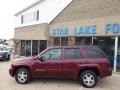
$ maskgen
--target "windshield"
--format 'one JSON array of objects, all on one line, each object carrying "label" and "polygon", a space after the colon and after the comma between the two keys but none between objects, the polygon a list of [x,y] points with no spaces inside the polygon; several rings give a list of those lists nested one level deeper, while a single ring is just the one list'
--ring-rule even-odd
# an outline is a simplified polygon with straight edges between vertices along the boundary
[{"label": "windshield", "polygon": [[0,47],[0,51],[7,51],[9,50],[5,47]]}]

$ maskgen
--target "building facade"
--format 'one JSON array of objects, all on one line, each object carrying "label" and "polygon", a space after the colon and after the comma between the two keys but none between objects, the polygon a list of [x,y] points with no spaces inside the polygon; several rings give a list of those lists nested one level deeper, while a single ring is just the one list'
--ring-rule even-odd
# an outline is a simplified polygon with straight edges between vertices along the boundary
[{"label": "building facade", "polygon": [[[20,23],[16,28],[15,30],[15,34],[17,53],[21,55],[32,55],[37,54],[47,47],[47,46],[60,45],[97,45],[101,47],[107,54],[110,60],[111,66],[112,68],[113,66],[114,71],[120,71],[120,8],[120,1],[116,0],[91,0],[93,1],[85,0],[51,0],[42,0],[28,8],[16,14],[16,21]],[[32,15],[28,15],[28,11],[34,11],[34,19],[33,17],[31,18]],[[28,23],[28,22],[36,20],[33,24]],[[42,7],[46,6],[46,4],[48,8],[42,8]],[[55,10],[54,7],[58,8],[58,10]],[[27,22],[26,26],[25,24],[23,25],[24,22]],[[20,19],[17,18],[19,17]]]},{"label": "building facade", "polygon": [[[15,14],[16,23],[15,30],[15,38],[16,46],[15,48],[16,54],[25,56],[36,55],[46,48],[47,46],[47,41],[49,37],[48,35],[49,33],[49,24],[64,8],[73,0],[60,0],[62,1],[56,0],[38,0],[38,1],[34,3],[26,8]],[[56,6],[57,4],[57,7],[55,8],[52,6]],[[60,2],[62,3],[59,3]]]}]

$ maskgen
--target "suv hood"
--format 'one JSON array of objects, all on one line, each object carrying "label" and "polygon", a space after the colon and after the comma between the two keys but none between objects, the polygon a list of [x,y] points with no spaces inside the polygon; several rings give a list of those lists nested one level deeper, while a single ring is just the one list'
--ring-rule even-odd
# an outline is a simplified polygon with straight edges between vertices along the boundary
[{"label": "suv hood", "polygon": [[21,57],[23,58],[19,58],[13,59],[12,63],[20,63],[29,62],[33,60],[33,57]]}]

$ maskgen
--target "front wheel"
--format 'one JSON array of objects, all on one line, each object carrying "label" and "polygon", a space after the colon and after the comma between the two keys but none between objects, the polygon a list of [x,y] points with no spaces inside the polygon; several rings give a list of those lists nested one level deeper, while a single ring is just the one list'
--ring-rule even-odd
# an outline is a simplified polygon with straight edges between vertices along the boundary
[{"label": "front wheel", "polygon": [[83,71],[80,75],[80,78],[79,78],[82,85],[87,88],[91,88],[95,86],[97,83],[97,77],[96,73],[90,70],[85,70],[87,71]]},{"label": "front wheel", "polygon": [[20,84],[24,84],[28,83],[31,79],[31,75],[29,70],[25,68],[21,68],[17,70],[15,74],[15,78],[18,83]]}]

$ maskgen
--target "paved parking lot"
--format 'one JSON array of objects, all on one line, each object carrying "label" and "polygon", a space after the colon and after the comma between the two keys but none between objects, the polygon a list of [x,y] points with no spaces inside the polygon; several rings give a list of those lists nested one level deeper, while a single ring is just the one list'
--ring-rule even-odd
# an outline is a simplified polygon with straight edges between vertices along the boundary
[{"label": "paved parking lot", "polygon": [[100,80],[95,88],[90,89],[84,88],[81,86],[77,80],[67,79],[39,79],[41,78],[37,79],[31,80],[33,81],[28,84],[23,85],[17,84],[15,80],[11,77],[9,75],[8,70],[10,66],[10,63],[12,62],[8,61],[0,61],[0,90],[120,90],[120,75],[118,74],[113,74],[113,76]]}]

